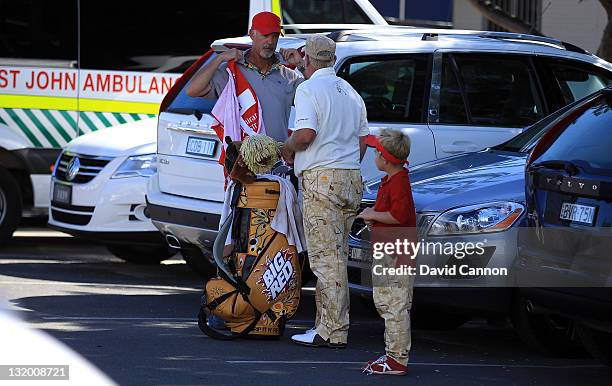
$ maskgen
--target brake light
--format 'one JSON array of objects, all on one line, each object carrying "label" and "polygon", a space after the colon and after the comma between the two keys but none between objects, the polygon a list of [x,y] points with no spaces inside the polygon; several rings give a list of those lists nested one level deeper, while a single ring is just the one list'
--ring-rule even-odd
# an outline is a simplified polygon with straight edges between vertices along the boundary
[{"label": "brake light", "polygon": [[159,113],[164,112],[177,95],[187,82],[193,75],[212,54],[214,52],[211,48],[186,70],[183,74],[174,84],[165,96],[160,105]]}]

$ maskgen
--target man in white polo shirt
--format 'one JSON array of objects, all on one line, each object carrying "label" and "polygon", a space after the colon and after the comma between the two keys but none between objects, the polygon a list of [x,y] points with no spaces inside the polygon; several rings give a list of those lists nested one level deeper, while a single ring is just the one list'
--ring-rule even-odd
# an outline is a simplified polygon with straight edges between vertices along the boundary
[{"label": "man in white polo shirt", "polygon": [[316,297],[317,315],[314,329],[292,337],[293,342],[307,346],[343,348],[347,343],[349,323],[349,296],[347,274],[348,246],[348,235],[360,204],[363,187],[360,172],[360,162],[366,149],[365,138],[369,134],[365,105],[359,94],[344,80],[336,76],[333,66],[335,62],[335,42],[323,35],[315,35],[307,40],[305,48],[304,75],[307,80],[297,87],[295,99],[295,130],[282,148],[284,160],[294,163],[296,173],[302,176],[304,226],[311,269],[317,277]]}]

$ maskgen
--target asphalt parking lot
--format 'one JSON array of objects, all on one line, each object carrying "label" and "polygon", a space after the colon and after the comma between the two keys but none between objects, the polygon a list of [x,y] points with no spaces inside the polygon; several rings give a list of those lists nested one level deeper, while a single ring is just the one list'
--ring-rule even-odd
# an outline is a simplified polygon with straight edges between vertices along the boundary
[{"label": "asphalt parking lot", "polygon": [[202,283],[186,266],[179,255],[157,266],[141,266],[126,264],[101,247],[45,229],[44,222],[28,222],[19,229],[14,240],[0,251],[0,301],[4,301],[33,327],[43,330],[65,343],[89,360],[119,384],[141,385],[160,384],[213,384],[318,385],[363,384],[488,385],[596,385],[610,384],[612,370],[591,359],[550,359],[529,351],[520,341],[508,324],[489,325],[484,321],[473,321],[456,330],[448,331],[415,330],[408,377],[366,376],[360,372],[361,363],[376,358],[383,350],[383,323],[366,303],[354,296],[351,300],[351,326],[348,349],[342,350],[304,348],[290,343],[289,335],[310,327],[314,318],[314,293],[308,288],[304,290],[299,312],[289,325],[281,341],[217,341],[204,336],[197,327],[196,317]]}]

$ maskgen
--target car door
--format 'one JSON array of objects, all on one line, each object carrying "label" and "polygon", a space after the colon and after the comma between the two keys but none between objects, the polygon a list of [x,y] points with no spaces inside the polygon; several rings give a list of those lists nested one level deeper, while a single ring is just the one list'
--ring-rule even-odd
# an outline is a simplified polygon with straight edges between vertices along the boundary
[{"label": "car door", "polygon": [[434,53],[434,65],[428,122],[435,139],[437,159],[460,153],[474,151],[504,142],[521,132],[523,128],[537,121],[546,115],[547,111],[540,94],[537,75],[529,57],[524,55],[502,53],[446,52],[439,50]]},{"label": "car door", "polygon": [[[366,106],[371,133],[376,134],[381,128],[400,130],[409,135],[412,141],[411,152],[408,158],[412,165],[421,163],[435,159],[435,148],[432,133],[425,121],[425,117],[430,82],[431,54],[395,54],[393,55],[373,55],[353,57],[347,60],[339,67],[338,75],[348,81],[362,97]],[[364,178],[376,177],[379,173],[374,166],[372,150],[367,150],[362,166],[362,173]]]}]

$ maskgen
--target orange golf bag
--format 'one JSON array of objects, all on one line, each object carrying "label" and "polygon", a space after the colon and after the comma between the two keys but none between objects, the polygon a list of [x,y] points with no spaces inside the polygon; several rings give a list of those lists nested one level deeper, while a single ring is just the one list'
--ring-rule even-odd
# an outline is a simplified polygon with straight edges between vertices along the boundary
[{"label": "orange golf bag", "polygon": [[[300,298],[302,265],[304,260],[298,253],[295,246],[289,245],[286,236],[270,227],[274,218],[280,194],[278,182],[263,179],[259,179],[249,184],[235,183],[232,195],[231,213],[221,227],[213,248],[213,255],[218,268],[218,277],[211,279],[205,284],[203,302],[198,319],[199,328],[208,336],[219,339],[234,339],[247,336],[252,337],[276,338],[283,334],[285,322],[295,314]],[[229,332],[213,329],[207,322],[212,313],[224,320]],[[231,227],[232,244],[225,246]]]}]

